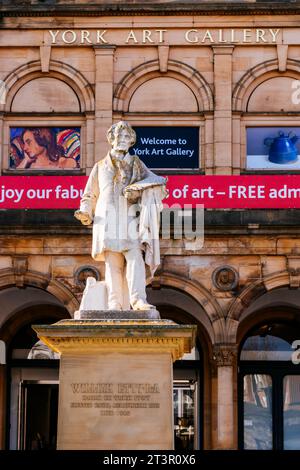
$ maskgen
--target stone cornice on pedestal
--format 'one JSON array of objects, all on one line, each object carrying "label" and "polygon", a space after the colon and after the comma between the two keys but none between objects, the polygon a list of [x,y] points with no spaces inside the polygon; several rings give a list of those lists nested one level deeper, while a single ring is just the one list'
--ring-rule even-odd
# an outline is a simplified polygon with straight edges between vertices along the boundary
[{"label": "stone cornice on pedestal", "polygon": [[37,332],[39,338],[52,349],[57,352],[64,354],[78,354],[108,352],[136,353],[140,351],[144,353],[160,353],[165,352],[171,354],[173,361],[180,359],[184,353],[190,352],[195,344],[196,329],[196,325],[179,325],[169,320],[159,320],[155,321],[143,320],[111,320],[105,321],[83,320],[63,320],[52,325],[33,325],[33,329]]}]

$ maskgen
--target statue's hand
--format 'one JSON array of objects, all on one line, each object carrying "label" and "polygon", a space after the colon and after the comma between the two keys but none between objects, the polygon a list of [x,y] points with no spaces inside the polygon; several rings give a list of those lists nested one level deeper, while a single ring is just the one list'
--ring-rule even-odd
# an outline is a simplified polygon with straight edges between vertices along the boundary
[{"label": "statue's hand", "polygon": [[139,190],[129,190],[126,188],[125,187],[124,194],[125,198],[128,199],[129,202],[133,203],[137,202],[137,200],[141,197],[141,193],[143,193]]},{"label": "statue's hand", "polygon": [[75,210],[74,216],[79,220],[80,220],[83,225],[90,225],[92,222],[92,220],[87,212],[82,212],[84,211],[77,210],[76,212]]}]

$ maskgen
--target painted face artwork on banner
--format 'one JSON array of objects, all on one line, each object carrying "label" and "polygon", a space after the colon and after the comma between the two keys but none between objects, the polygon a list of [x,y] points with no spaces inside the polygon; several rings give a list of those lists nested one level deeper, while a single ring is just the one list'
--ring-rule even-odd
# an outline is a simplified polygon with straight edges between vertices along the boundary
[{"label": "painted face artwork on banner", "polygon": [[250,170],[300,170],[300,127],[294,127],[279,126],[275,127],[247,127],[247,163],[246,168]]},{"label": "painted face artwork on banner", "polygon": [[80,167],[80,128],[76,127],[72,128],[58,127],[10,127],[10,140],[9,169],[20,170],[57,170],[72,170]]}]

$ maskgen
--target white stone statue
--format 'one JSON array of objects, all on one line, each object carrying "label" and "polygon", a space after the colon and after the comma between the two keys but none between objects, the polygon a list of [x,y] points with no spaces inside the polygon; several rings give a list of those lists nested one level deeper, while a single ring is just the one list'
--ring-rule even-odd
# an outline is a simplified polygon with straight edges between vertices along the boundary
[{"label": "white stone statue", "polygon": [[137,156],[128,154],[129,148],[135,144],[136,134],[130,125],[123,120],[111,126],[107,133],[108,140],[112,147],[109,153],[101,160],[94,165],[85,188],[80,207],[75,213],[75,217],[85,225],[93,224],[92,257],[96,260],[105,260],[105,278],[108,294],[108,310],[125,310],[129,308],[128,300],[133,310],[147,310],[155,308],[146,301],[146,285],[145,262],[149,267],[152,276],[160,262],[159,245],[159,215],[162,208],[162,200],[167,194],[165,189],[166,179],[151,172]]}]

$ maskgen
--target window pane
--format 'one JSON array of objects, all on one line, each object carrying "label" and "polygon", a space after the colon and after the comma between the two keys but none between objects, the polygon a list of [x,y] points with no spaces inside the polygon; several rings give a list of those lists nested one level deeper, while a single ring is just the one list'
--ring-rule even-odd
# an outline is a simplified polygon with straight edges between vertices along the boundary
[{"label": "window pane", "polygon": [[174,417],[175,445],[176,450],[184,449],[189,450],[194,450],[195,416],[195,384],[185,385],[174,383],[173,388]]},{"label": "window pane", "polygon": [[272,443],[273,439],[272,430],[272,379],[269,375],[259,374],[244,375],[244,449],[263,450],[269,450],[273,447]]},{"label": "window pane", "polygon": [[250,336],[245,342],[241,354],[241,360],[257,360],[266,361],[270,360],[277,361],[285,361],[290,360],[293,350],[289,342],[284,339],[270,335],[262,336]]},{"label": "window pane", "polygon": [[283,387],[283,401],[284,423],[284,449],[289,450],[300,450],[300,376],[295,375],[291,375],[284,378]]}]

